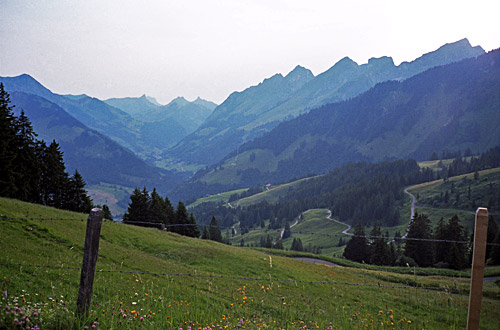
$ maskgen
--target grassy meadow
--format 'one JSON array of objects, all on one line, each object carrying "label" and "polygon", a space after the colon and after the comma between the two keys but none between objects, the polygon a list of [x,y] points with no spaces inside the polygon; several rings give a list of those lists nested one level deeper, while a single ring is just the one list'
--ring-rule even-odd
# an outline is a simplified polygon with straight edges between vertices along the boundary
[{"label": "grassy meadow", "polygon": [[[103,222],[92,303],[88,317],[81,320],[74,318],[79,282],[87,215],[72,213],[0,197],[1,237],[0,273],[1,299],[0,329],[37,329],[130,329],[339,329],[465,329],[467,311],[469,278],[461,276],[402,274],[374,268],[332,267],[302,262],[270,251],[233,247],[209,241],[189,238],[155,229],[135,227],[111,222]],[[492,281],[484,285],[485,296],[482,309],[481,329],[498,329],[500,317],[500,287]],[[74,220],[36,220],[41,219],[78,219]]]}]

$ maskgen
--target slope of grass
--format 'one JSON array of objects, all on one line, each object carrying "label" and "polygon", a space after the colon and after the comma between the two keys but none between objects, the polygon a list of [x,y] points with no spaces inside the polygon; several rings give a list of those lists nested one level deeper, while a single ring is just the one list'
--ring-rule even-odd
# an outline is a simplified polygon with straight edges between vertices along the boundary
[{"label": "slope of grass", "polygon": [[[260,251],[244,248],[237,248],[199,239],[193,239],[154,229],[135,227],[109,222],[103,223],[94,289],[89,317],[80,321],[74,319],[86,222],[77,220],[33,220],[37,218],[84,219],[88,216],[0,198],[1,231],[0,250],[0,288],[3,292],[0,310],[17,312],[0,314],[0,329],[19,328],[37,324],[49,329],[62,329],[92,327],[103,329],[159,329],[199,328],[224,329],[353,329],[357,328],[380,329],[451,329],[466,328],[468,282],[466,278],[436,276],[431,278],[344,267],[328,267],[306,263]],[[488,298],[483,299],[481,329],[497,329],[500,316],[500,290],[495,283],[485,283]],[[409,284],[435,287],[438,291],[417,289],[400,288]]]},{"label": "slope of grass", "polygon": [[269,203],[274,203],[278,201],[281,196],[285,196],[288,192],[301,183],[315,177],[309,177],[301,179],[289,183],[273,186],[272,186],[267,190],[257,194],[241,199],[236,202],[239,206],[244,207],[266,201]]},{"label": "slope of grass", "polygon": [[[457,214],[462,224],[470,233],[472,231],[477,207],[488,207],[490,198],[500,194],[498,190],[500,183],[500,168],[483,170],[479,172],[479,178],[475,181],[473,173],[453,177],[446,181],[438,180],[417,185],[410,188],[409,191],[418,197],[417,204],[418,205],[417,212],[426,214],[434,225],[442,216],[446,220]],[[489,212],[494,213],[498,212],[498,205],[490,205]],[[448,202],[444,202],[444,197],[448,192]]]},{"label": "slope of grass", "polygon": [[210,202],[222,202],[226,203],[228,202],[231,195],[235,194],[239,194],[248,190],[248,188],[243,188],[245,189],[241,189],[224,192],[205,197],[197,199],[196,201],[188,205],[187,208],[191,208],[203,203]]}]

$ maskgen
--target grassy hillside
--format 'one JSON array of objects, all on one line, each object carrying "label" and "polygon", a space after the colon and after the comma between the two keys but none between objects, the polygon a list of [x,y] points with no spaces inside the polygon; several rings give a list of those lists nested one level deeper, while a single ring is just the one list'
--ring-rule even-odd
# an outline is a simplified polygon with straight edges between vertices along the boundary
[{"label": "grassy hillside", "polygon": [[[438,180],[417,185],[408,190],[418,197],[417,202],[418,207],[417,212],[426,213],[433,223],[438,221],[441,217],[448,219],[457,214],[461,221],[461,224],[471,232],[474,224],[475,212],[478,207],[488,207],[490,213],[496,214],[500,210],[498,197],[500,197],[500,168],[479,171],[479,177],[474,180],[474,173],[467,174],[453,177],[446,181]],[[447,193],[448,195],[448,201],[444,200]]]},{"label": "grassy hillside", "polygon": [[267,190],[249,197],[243,198],[237,201],[236,203],[238,206],[245,207],[250,205],[259,203],[265,201],[269,203],[276,203],[282,197],[283,197],[292,190],[298,185],[304,181],[314,177],[310,177],[283,184],[274,186],[270,186]]},{"label": "grassy hillside", "polygon": [[205,197],[197,199],[196,201],[192,203],[186,207],[191,208],[203,203],[216,202],[222,202],[227,203],[232,194],[240,194],[248,190],[248,188],[243,188],[245,189],[241,189],[224,192]]},{"label": "grassy hillside", "polygon": [[[1,310],[15,313],[0,313],[0,329],[21,328],[18,323],[27,321],[23,316],[29,315],[29,322],[21,326],[40,324],[44,328],[55,329],[82,328],[93,325],[101,329],[159,329],[219,328],[236,329],[354,329],[358,328],[379,329],[460,329],[466,327],[468,278],[455,278],[436,276],[424,277],[342,267],[329,267],[306,263],[245,248],[237,248],[203,240],[189,238],[153,229],[135,227],[109,222],[103,223],[90,317],[80,323],[74,320],[86,221],[73,220],[34,220],[39,219],[84,219],[88,216],[0,198],[0,248],[3,252],[0,257],[2,301]],[[481,329],[497,329],[500,316],[500,288],[493,283],[485,283],[481,322]],[[408,284],[434,288],[434,290],[403,288]]]}]

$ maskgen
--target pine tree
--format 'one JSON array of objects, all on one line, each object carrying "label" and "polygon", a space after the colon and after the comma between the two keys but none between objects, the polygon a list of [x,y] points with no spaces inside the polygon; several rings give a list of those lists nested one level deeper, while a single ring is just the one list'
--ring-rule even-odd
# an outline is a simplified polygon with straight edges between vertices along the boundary
[{"label": "pine tree", "polygon": [[50,206],[57,208],[63,208],[68,190],[70,186],[70,181],[65,169],[65,165],[63,161],[63,154],[59,146],[55,140],[46,148],[44,154],[44,173],[42,173],[43,199],[44,204]]},{"label": "pine tree", "polygon": [[15,177],[15,173],[13,169],[13,163],[16,157],[16,154],[14,144],[16,137],[16,130],[15,128],[13,110],[14,106],[10,105],[10,95],[5,91],[3,83],[0,83],[0,196],[7,197],[12,197],[16,192]]},{"label": "pine tree", "polygon": [[358,262],[369,262],[369,249],[367,241],[365,235],[364,227],[359,221],[354,231],[354,235],[351,239],[347,244],[344,251],[344,257],[350,260]]},{"label": "pine tree", "polygon": [[[444,263],[446,258],[447,244],[446,242],[434,242],[434,264]],[[434,239],[440,241],[447,239],[447,232],[446,225],[443,218],[441,218],[436,226],[434,234]]]},{"label": "pine tree", "polygon": [[104,219],[113,220],[112,214],[108,206],[108,205],[105,204],[102,206],[103,216]]},{"label": "pine tree", "polygon": [[186,227],[185,234],[187,236],[197,238],[201,235],[201,233],[198,227],[193,213],[190,213],[190,215],[187,222],[188,226]]},{"label": "pine tree", "polygon": [[389,257],[389,253],[387,244],[385,240],[382,236],[382,234],[379,226],[375,225],[372,230],[370,234],[372,241],[370,244],[370,254],[369,263],[377,265],[386,265],[390,264]]},{"label": "pine tree", "polygon": [[426,215],[415,213],[415,216],[409,227],[404,254],[408,257],[412,258],[420,267],[427,267],[431,265],[433,260],[432,247],[427,241],[421,241],[418,239],[429,239],[433,236],[431,234],[430,221]]},{"label": "pine tree", "polygon": [[16,138],[14,143],[16,147],[16,157],[13,163],[13,170],[15,174],[15,183],[17,191],[12,197],[25,201],[39,203],[40,201],[41,189],[42,159],[37,157],[36,149],[38,141],[36,139],[37,134],[34,131],[31,123],[29,119],[25,114],[24,110],[21,110],[20,116],[15,119],[15,125],[17,133]]},{"label": "pine tree", "polygon": [[85,213],[89,213],[93,206],[92,204],[92,200],[87,194],[85,187],[86,184],[83,178],[76,169],[74,175],[70,178],[68,187],[66,193],[65,199],[63,207],[68,210]]},{"label": "pine tree", "polygon": [[453,242],[449,242],[446,251],[445,260],[448,264],[450,268],[455,269],[461,269],[465,267],[467,262],[466,259],[466,248],[465,244],[457,243],[455,242],[466,241],[463,227],[460,225],[458,216],[454,215],[448,222],[446,227],[447,237],[448,240],[455,241]]},{"label": "pine tree", "polygon": [[174,226],[172,227],[172,231],[182,235],[186,235],[187,232],[186,229],[188,226],[188,220],[189,216],[186,208],[183,202],[179,201],[175,214]]},{"label": "pine tree", "polygon": [[214,241],[221,242],[222,242],[222,237],[221,232],[217,221],[214,215],[212,218],[209,227],[209,231],[210,239]]},{"label": "pine tree", "polygon": [[271,248],[273,247],[272,240],[270,236],[271,235],[267,235],[266,241],[265,242],[265,246],[263,247],[267,248]]},{"label": "pine tree", "polygon": [[500,230],[498,230],[494,239],[492,243],[494,244],[490,253],[491,264],[494,265],[500,265]]},{"label": "pine tree", "polygon": [[167,196],[165,198],[165,210],[167,222],[167,224],[173,224],[175,221],[175,210],[172,204]]},{"label": "pine tree", "polygon": [[210,239],[210,235],[208,230],[206,226],[203,226],[203,231],[201,239],[206,239],[206,240]]},{"label": "pine tree", "polygon": [[127,213],[124,214],[123,219],[124,222],[148,222],[149,214],[149,196],[145,187],[142,192],[139,188],[135,188],[130,198],[131,202],[129,204]]},{"label": "pine tree", "polygon": [[282,239],[285,239],[291,237],[291,230],[290,226],[288,222],[286,222],[284,230]]},{"label": "pine tree", "polygon": [[156,188],[153,188],[150,199],[149,212],[150,222],[161,223],[167,225],[168,223],[167,206],[165,200],[157,193]]}]

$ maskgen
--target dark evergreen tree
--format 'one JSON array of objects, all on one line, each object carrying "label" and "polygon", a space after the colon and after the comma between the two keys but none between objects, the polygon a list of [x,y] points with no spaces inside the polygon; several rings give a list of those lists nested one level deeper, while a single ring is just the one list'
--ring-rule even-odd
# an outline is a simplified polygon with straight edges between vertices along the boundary
[{"label": "dark evergreen tree", "polygon": [[467,262],[466,257],[466,245],[458,242],[463,242],[466,240],[464,230],[462,226],[460,225],[458,216],[454,215],[448,222],[446,229],[447,233],[447,239],[454,242],[447,242],[448,246],[446,250],[445,261],[451,269],[461,269],[465,267]]},{"label": "dark evergreen tree", "polygon": [[285,239],[291,237],[291,230],[290,226],[288,222],[287,223],[286,221],[284,230],[283,234],[282,239]]},{"label": "dark evergreen tree", "polygon": [[185,227],[185,235],[191,237],[197,238],[200,237],[201,233],[197,225],[196,220],[193,213],[191,213],[188,219],[187,224],[188,226]]},{"label": "dark evergreen tree", "polygon": [[430,221],[426,215],[415,213],[415,217],[410,224],[406,241],[404,254],[415,261],[420,267],[427,267],[433,264],[433,256],[432,245],[427,241],[423,241],[423,240],[432,238],[431,232]]},{"label": "dark evergreen tree", "polygon": [[216,216],[212,216],[209,227],[209,236],[211,240],[219,242],[222,242],[222,237],[220,229],[217,221],[215,217]]},{"label": "dark evergreen tree", "polygon": [[167,206],[165,201],[157,192],[155,187],[151,193],[149,211],[148,210],[149,215],[149,222],[153,222],[160,223],[167,225],[168,223]]},{"label": "dark evergreen tree", "polygon": [[208,230],[206,226],[203,226],[203,230],[202,234],[201,239],[206,239],[206,240],[210,239],[210,235]]},{"label": "dark evergreen tree", "polygon": [[130,197],[131,201],[129,204],[127,213],[124,214],[123,219],[124,222],[149,222],[149,196],[145,187],[142,192],[139,188],[135,188],[131,196]]},{"label": "dark evergreen tree", "polygon": [[57,208],[63,208],[67,192],[70,185],[70,181],[68,175],[65,170],[65,165],[63,161],[63,154],[55,139],[46,149],[44,155],[45,156],[44,163],[45,163],[44,172],[42,175],[43,197],[43,204]]},{"label": "dark evergreen tree", "polygon": [[111,212],[108,206],[108,205],[105,204],[102,206],[103,216],[104,219],[113,220],[113,217]]},{"label": "dark evergreen tree", "polygon": [[64,208],[73,211],[85,213],[89,213],[93,206],[92,200],[88,195],[85,189],[86,184],[83,178],[76,169],[74,175],[70,178],[68,187],[66,191],[65,199],[64,204]]},{"label": "dark evergreen tree", "polygon": [[15,174],[16,193],[12,197],[25,201],[37,203],[41,202],[40,196],[41,192],[42,159],[37,156],[37,148],[38,142],[36,138],[36,134],[29,119],[22,109],[20,116],[15,119],[15,127],[17,132],[15,141],[16,151],[16,157],[13,163],[13,170]]},{"label": "dark evergreen tree", "polygon": [[385,240],[382,236],[382,234],[379,226],[375,225],[370,233],[371,238],[371,242],[369,245],[370,256],[369,261],[370,264],[381,265],[390,265],[391,263],[389,253],[388,246]]},{"label": "dark evergreen tree", "polygon": [[189,216],[186,208],[183,202],[179,201],[175,214],[175,220],[173,226],[171,227],[171,231],[182,235],[186,235],[188,231],[189,230],[186,230],[189,225],[188,223],[189,219]]},{"label": "dark evergreen tree", "polygon": [[447,230],[446,225],[443,218],[441,218],[436,226],[434,233],[434,239],[438,241],[434,243],[434,264],[437,264],[438,266],[449,267],[445,263],[447,247],[447,242],[438,242],[447,239]]},{"label": "dark evergreen tree", "polygon": [[165,210],[167,222],[169,224],[173,224],[175,221],[175,210],[173,206],[168,197],[165,197]]},{"label": "dark evergreen tree", "polygon": [[494,244],[492,247],[490,254],[490,264],[495,265],[500,265],[500,230],[498,230],[494,239],[492,243]]},{"label": "dark evergreen tree", "polygon": [[344,251],[344,257],[350,260],[358,262],[369,262],[370,257],[369,252],[369,248],[368,243],[365,236],[364,226],[359,222],[358,223],[354,230],[354,234],[350,241],[347,244]]},{"label": "dark evergreen tree", "polygon": [[[497,233],[499,229],[497,224],[493,217],[494,216],[489,215],[488,220],[487,239],[487,243],[493,243],[494,240]],[[490,258],[491,256],[491,252],[494,247],[495,246],[487,244],[486,249],[486,259]]]},{"label": "dark evergreen tree", "polygon": [[272,240],[270,236],[271,235],[267,235],[267,236],[264,247],[267,248],[272,248],[273,246]]},{"label": "dark evergreen tree", "polygon": [[5,91],[3,83],[0,83],[0,196],[11,197],[16,193],[15,174],[13,164],[16,157],[16,148],[15,144],[16,136],[16,127],[15,129],[13,110],[14,106],[10,105],[10,95]]}]

